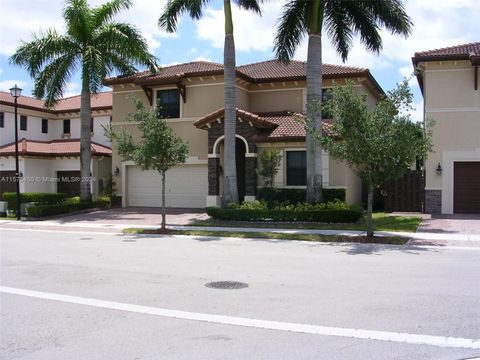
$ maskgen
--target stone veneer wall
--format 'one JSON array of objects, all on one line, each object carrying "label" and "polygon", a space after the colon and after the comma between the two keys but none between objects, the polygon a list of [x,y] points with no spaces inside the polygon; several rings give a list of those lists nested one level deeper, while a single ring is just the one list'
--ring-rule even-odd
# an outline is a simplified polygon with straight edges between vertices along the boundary
[{"label": "stone veneer wall", "polygon": [[425,211],[426,213],[435,214],[439,214],[441,213],[441,209],[442,201],[441,202],[442,195],[442,191],[440,190],[425,190]]}]

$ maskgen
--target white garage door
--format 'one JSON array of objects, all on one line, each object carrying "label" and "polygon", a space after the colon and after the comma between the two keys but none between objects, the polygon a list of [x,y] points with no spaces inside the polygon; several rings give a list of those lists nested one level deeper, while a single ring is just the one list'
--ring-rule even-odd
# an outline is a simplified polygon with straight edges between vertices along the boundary
[{"label": "white garage door", "polygon": [[[206,199],[208,191],[208,168],[204,165],[186,165],[173,168],[166,173],[166,207],[192,208],[202,208],[206,206]],[[157,207],[161,207],[161,177],[157,171],[142,171],[138,166],[127,166],[127,206],[134,206]]]}]

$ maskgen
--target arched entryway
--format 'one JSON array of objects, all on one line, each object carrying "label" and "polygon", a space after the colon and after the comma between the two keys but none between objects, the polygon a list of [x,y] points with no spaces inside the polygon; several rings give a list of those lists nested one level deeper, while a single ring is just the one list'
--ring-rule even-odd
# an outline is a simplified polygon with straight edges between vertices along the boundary
[{"label": "arched entryway", "polygon": [[245,158],[246,150],[244,142],[240,138],[236,138],[236,166],[237,182],[238,196],[240,202],[244,201],[245,197]]}]

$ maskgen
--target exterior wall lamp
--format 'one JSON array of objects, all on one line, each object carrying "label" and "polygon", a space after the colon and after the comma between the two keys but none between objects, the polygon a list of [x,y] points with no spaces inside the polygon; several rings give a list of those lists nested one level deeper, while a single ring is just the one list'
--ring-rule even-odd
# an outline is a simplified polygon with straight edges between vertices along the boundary
[{"label": "exterior wall lamp", "polygon": [[114,174],[117,178],[120,174],[120,170],[118,166],[116,168],[115,166]]},{"label": "exterior wall lamp", "polygon": [[436,168],[436,170],[435,170],[437,175],[442,175],[443,170],[440,163],[439,162]]}]

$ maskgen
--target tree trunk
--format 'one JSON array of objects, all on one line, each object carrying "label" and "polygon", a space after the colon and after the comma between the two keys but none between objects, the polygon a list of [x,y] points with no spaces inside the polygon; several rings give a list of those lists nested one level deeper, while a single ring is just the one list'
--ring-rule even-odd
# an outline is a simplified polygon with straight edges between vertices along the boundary
[{"label": "tree trunk", "polygon": [[236,170],[236,153],[235,144],[236,122],[236,102],[235,73],[235,49],[233,33],[233,25],[230,0],[224,0],[225,24],[224,62],[224,105],[225,109],[224,118],[224,190],[222,200],[222,206],[224,207],[231,203],[238,203],[238,194]]},{"label": "tree trunk", "polygon": [[80,198],[82,202],[91,202],[91,159],[91,96],[88,82],[85,78],[82,83],[81,101],[80,108],[80,122],[81,126],[80,133],[80,177],[81,175],[80,184]]},{"label": "tree trunk", "polygon": [[[322,93],[322,56],[321,27],[319,17],[319,3],[316,7],[312,5],[313,11],[317,11],[317,15],[311,19],[311,23],[308,44],[307,67],[306,77],[307,83],[307,114],[310,122],[309,126],[313,127],[313,133],[320,137],[322,136],[322,113],[321,109]],[[319,203],[323,201],[322,183],[322,152],[319,143],[320,138],[316,139],[307,130],[306,137],[306,151],[307,173],[307,188],[306,201],[311,204]],[[316,0],[316,4],[321,2]]]},{"label": "tree trunk", "polygon": [[166,229],[166,202],[165,191],[166,175],[165,171],[163,171],[161,172],[162,182],[162,220],[161,227],[162,231],[165,231]]},{"label": "tree trunk", "polygon": [[374,236],[373,223],[372,217],[373,201],[373,194],[374,190],[373,186],[370,181],[368,187],[367,208],[367,237],[372,237]]}]

